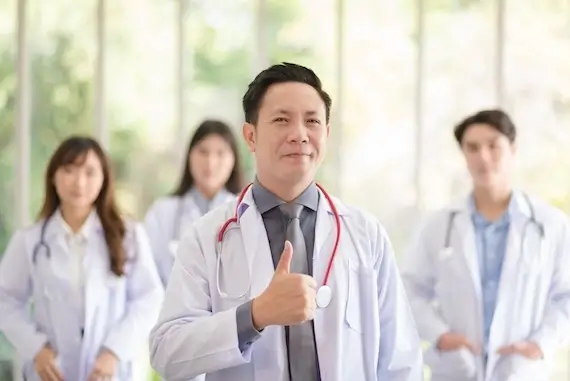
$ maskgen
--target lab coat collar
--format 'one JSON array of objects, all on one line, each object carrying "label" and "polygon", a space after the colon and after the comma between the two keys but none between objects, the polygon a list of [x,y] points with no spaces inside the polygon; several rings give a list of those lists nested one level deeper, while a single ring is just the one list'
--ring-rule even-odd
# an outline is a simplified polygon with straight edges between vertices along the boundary
[{"label": "lab coat collar", "polygon": [[102,230],[101,222],[96,211],[93,209],[86,220],[83,225],[77,233],[73,233],[72,229],[68,225],[63,218],[63,217],[59,208],[51,217],[46,228],[46,238],[51,238],[57,236],[69,238],[70,237],[77,236],[86,241],[94,232],[98,232]]},{"label": "lab coat collar", "polygon": [[[508,210],[511,218],[517,218],[521,217],[526,219],[530,217],[531,213],[531,207],[528,202],[523,192],[519,190],[513,190]],[[472,198],[471,193],[467,196],[452,203],[450,209],[453,211],[461,213],[471,214],[473,209]]]},{"label": "lab coat collar", "polygon": [[[261,184],[256,177],[252,186],[252,192],[257,208],[262,215],[272,209],[286,203],[286,202],[275,195]],[[319,192],[314,182],[312,182],[293,202],[301,205],[314,211],[317,211],[319,200]]]},{"label": "lab coat collar", "polygon": [[[250,206],[254,205],[257,210],[257,207],[254,200],[253,193],[253,188],[251,185],[246,192],[241,203],[238,207],[238,217],[241,219],[242,216]],[[338,199],[331,195],[329,195],[339,215],[339,216],[348,215],[349,211],[347,207]],[[333,215],[332,209],[324,193],[318,188],[319,196],[319,208],[321,201],[325,209],[328,214]]]},{"label": "lab coat collar", "polygon": [[[197,207],[204,213],[208,212],[212,207],[220,204],[227,200],[232,194],[224,188],[223,188],[209,201],[197,188],[193,187],[182,197],[183,208],[184,207],[186,211],[193,210]],[[205,210],[201,210],[204,208]]]}]

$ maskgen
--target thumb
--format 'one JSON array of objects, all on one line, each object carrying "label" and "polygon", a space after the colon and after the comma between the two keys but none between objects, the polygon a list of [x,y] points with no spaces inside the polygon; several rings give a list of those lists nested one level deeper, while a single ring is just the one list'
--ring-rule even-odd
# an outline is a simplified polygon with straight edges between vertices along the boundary
[{"label": "thumb", "polygon": [[285,245],[279,261],[276,267],[275,274],[288,274],[290,271],[290,267],[293,251],[292,245],[289,241],[285,241]]},{"label": "thumb", "polygon": [[467,340],[465,342],[465,347],[473,353],[473,354],[478,355],[480,354],[480,350],[479,346]]}]

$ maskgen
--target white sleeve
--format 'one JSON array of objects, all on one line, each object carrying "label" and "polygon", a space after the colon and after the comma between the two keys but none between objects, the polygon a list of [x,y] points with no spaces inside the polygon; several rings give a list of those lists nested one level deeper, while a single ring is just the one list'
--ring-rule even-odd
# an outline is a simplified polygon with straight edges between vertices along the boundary
[{"label": "white sleeve", "polygon": [[434,305],[436,297],[435,289],[436,279],[434,260],[438,256],[431,250],[430,242],[441,237],[432,237],[429,229],[435,221],[431,218],[426,220],[413,239],[411,247],[406,254],[402,262],[401,269],[402,277],[419,332],[421,338],[427,341],[432,345],[436,343],[440,336],[445,333],[449,332],[450,328],[439,314]]},{"label": "white sleeve", "polygon": [[423,381],[423,360],[421,344],[412,313],[396,263],[391,243],[384,229],[379,226],[377,245],[378,255],[378,260],[375,266],[378,282],[378,300],[380,324],[380,347],[378,368],[377,373],[378,381]]},{"label": "white sleeve", "polygon": [[32,291],[32,281],[30,265],[27,252],[24,233],[19,231],[11,239],[0,263],[0,329],[15,348],[24,361],[32,361],[47,342],[47,337],[44,333],[40,332],[30,318],[29,309],[29,303]]},{"label": "white sleeve", "polygon": [[[251,358],[251,348],[242,353],[239,348],[235,308],[213,314],[210,292],[211,285],[204,257],[205,253],[197,235],[196,227],[192,227],[185,234],[180,244],[168,285],[166,289],[165,300],[157,323],[150,334],[150,358],[152,367],[165,379],[172,381],[185,381],[209,373],[247,363]],[[214,235],[212,233],[212,245],[207,246],[213,250]]]},{"label": "white sleeve", "polygon": [[168,247],[168,242],[164,241],[166,236],[164,223],[160,223],[159,214],[161,202],[158,200],[150,207],[145,216],[144,221],[144,225],[150,245],[150,249],[162,283],[165,288],[170,274],[170,263],[172,255],[171,254]]},{"label": "white sleeve", "polygon": [[124,361],[130,360],[135,351],[136,346],[144,343],[153,325],[156,321],[159,309],[163,299],[163,289],[153,261],[145,231],[138,223],[135,229],[135,239],[136,251],[133,266],[127,274],[127,303],[125,316],[110,331],[103,345],[114,353],[120,359]]},{"label": "white sleeve", "polygon": [[538,344],[542,351],[545,358],[551,359],[555,355],[557,350],[561,347],[570,344],[570,224],[565,223],[558,241],[556,251],[557,260],[552,277],[548,298],[547,307],[541,325],[528,339]]}]

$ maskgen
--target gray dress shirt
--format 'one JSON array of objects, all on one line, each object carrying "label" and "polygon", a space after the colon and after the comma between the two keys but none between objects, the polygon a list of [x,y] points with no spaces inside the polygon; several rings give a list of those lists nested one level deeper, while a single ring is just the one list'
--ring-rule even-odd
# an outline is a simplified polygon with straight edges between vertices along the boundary
[{"label": "gray dress shirt", "polygon": [[[262,216],[268,238],[274,266],[278,263],[284,246],[287,224],[287,219],[277,206],[286,203],[262,186],[256,178],[252,188],[253,197],[259,212]],[[306,245],[307,259],[309,270],[309,275],[312,275],[312,263],[315,234],[315,230],[317,211],[319,200],[319,194],[316,186],[313,182],[294,202],[301,204],[305,207],[301,213],[300,220],[301,227]],[[252,302],[251,300],[237,307],[236,315],[239,347],[242,353],[260,337],[260,332],[256,330],[253,325],[252,310]],[[318,362],[315,366],[318,373]]]}]

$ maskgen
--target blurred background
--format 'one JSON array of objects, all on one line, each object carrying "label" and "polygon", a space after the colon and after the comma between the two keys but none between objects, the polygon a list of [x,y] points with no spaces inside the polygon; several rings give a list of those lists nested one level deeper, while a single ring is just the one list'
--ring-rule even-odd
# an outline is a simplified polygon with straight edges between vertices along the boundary
[{"label": "blurred background", "polygon": [[[31,222],[37,214],[43,189],[43,173],[48,157],[63,138],[72,133],[90,133],[102,140],[114,160],[122,207],[140,219],[153,199],[172,190],[179,174],[187,141],[195,126],[206,117],[222,118],[239,129],[242,122],[241,97],[253,75],[270,64],[285,61],[308,65],[316,71],[333,97],[333,126],[328,157],[320,174],[320,181],[334,194],[373,213],[385,224],[399,253],[405,250],[409,237],[423,212],[443,205],[468,190],[468,179],[452,133],[453,125],[466,115],[486,107],[501,106],[512,115],[519,130],[518,185],[570,213],[570,0],[202,0],[0,0],[0,254],[14,229]],[[563,351],[553,381],[570,381],[570,351]],[[0,343],[0,360],[9,365],[15,355],[4,339]],[[255,167],[251,156],[242,148],[250,179]],[[7,373],[0,375],[2,381],[10,379]]]}]

